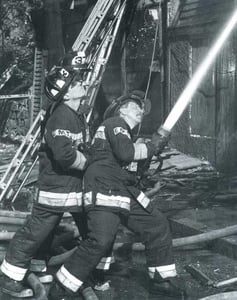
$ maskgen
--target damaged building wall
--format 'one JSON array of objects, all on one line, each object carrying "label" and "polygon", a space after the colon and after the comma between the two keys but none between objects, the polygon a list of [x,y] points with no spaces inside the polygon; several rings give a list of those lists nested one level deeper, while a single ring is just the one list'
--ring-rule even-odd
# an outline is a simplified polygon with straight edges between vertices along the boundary
[{"label": "damaged building wall", "polygon": [[[212,84],[213,73],[210,71],[205,80],[198,89],[193,98],[191,103],[175,126],[172,132],[172,142],[174,147],[185,153],[191,154],[197,157],[206,159],[215,165],[215,116],[212,115],[215,113],[215,104],[213,108],[213,92],[214,88]],[[171,109],[177,100],[180,94],[184,89],[190,78],[194,69],[200,62],[201,53],[205,53],[203,46],[193,49],[189,42],[179,41],[181,42],[173,43],[170,47],[170,67],[172,70],[170,73],[170,100],[169,104]]]},{"label": "damaged building wall", "polygon": [[[237,128],[236,119],[236,44],[236,31],[231,35],[218,55],[215,62],[208,72],[195,93],[189,106],[176,125],[173,131],[173,142],[176,148],[188,154],[207,160],[220,171],[229,172],[236,171],[237,161],[236,155],[237,145],[235,136]],[[190,1],[180,1],[180,5],[176,12],[175,24],[168,28],[169,59],[167,67],[169,71],[168,102],[169,112],[197,68],[203,60],[215,40],[230,16],[232,11],[235,7],[235,1],[229,0],[224,2],[216,1]]]},{"label": "damaged building wall", "polygon": [[219,59],[216,66],[217,80],[216,84],[217,102],[216,116],[217,120],[216,128],[217,136],[216,153],[217,167],[224,170],[237,171],[237,158],[236,154],[237,150],[237,103],[236,99],[237,95],[236,93],[237,89],[236,70],[237,60],[237,32],[236,30],[228,41],[220,55]]}]

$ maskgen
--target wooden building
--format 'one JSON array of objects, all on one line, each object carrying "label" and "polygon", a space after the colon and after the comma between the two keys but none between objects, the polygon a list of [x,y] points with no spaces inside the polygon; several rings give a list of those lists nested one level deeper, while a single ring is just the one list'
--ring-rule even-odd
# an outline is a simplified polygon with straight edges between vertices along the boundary
[{"label": "wooden building", "polygon": [[[222,49],[214,63],[206,75],[192,99],[191,103],[174,128],[172,141],[174,146],[178,149],[184,152],[209,161],[220,171],[225,172],[235,172],[237,169],[237,99],[236,63],[237,55],[237,32],[234,30]],[[200,64],[215,40],[219,33],[223,28],[237,6],[237,1],[233,0],[182,0],[178,1],[169,1],[170,10],[168,24],[166,32],[164,36],[164,46],[166,50],[165,71],[166,69],[165,84],[165,115],[167,115],[190,79],[196,68]]]}]

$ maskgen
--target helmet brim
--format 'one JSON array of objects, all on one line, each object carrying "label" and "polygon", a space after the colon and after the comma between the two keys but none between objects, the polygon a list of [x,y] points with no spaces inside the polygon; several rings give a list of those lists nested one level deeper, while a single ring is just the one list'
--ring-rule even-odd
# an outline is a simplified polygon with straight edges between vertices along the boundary
[{"label": "helmet brim", "polygon": [[[132,93],[129,93],[131,94],[121,96],[112,102],[107,108],[104,113],[103,120],[104,118],[104,120],[112,117],[116,115],[120,107],[125,104],[129,102],[136,102],[141,108],[144,104],[144,115],[148,115],[150,113],[151,109],[151,103],[150,99],[147,98],[145,99],[140,98],[140,95],[136,95]],[[138,91],[143,95],[144,97],[145,93],[141,91]]]}]

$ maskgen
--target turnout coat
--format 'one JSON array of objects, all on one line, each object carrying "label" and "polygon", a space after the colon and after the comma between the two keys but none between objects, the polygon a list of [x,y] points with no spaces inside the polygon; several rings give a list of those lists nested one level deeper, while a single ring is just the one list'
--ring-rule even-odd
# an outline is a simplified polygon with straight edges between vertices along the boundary
[{"label": "turnout coat", "polygon": [[37,201],[38,205],[50,210],[57,211],[78,211],[82,206],[82,179],[84,171],[79,170],[71,167],[77,158],[78,153],[79,155],[78,147],[89,140],[89,131],[83,115],[78,113],[62,102],[49,117],[46,121],[45,129],[43,127],[43,139],[38,153],[40,162],[38,184],[38,197]]},{"label": "turnout coat", "polygon": [[145,194],[135,187],[136,179],[134,173],[129,171],[129,166],[135,160],[135,151],[140,153],[136,157],[138,159],[146,158],[150,155],[148,147],[144,144],[133,146],[135,145],[132,138],[132,133],[130,128],[123,118],[119,117],[113,117],[104,121],[98,129],[92,141],[91,155],[91,160],[84,176],[84,204],[86,209],[90,209],[91,207],[104,208],[114,211],[120,211],[126,214],[130,211],[131,197],[135,198],[145,209],[149,209],[150,200],[145,195]]}]

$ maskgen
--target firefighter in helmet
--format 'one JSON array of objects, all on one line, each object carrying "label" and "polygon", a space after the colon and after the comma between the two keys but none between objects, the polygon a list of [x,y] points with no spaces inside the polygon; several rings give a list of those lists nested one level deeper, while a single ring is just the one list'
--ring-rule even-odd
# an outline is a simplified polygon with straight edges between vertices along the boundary
[{"label": "firefighter in helmet", "polygon": [[[82,180],[83,174],[88,162],[88,158],[87,154],[81,151],[83,145],[89,141],[89,131],[85,119],[84,112],[86,88],[85,85],[86,78],[89,71],[84,53],[73,53],[67,55],[61,60],[59,65],[52,68],[47,75],[45,81],[45,92],[51,103],[42,123],[42,140],[38,151],[39,161],[39,174],[37,184],[38,191],[37,197],[34,202],[31,214],[26,223],[15,235],[10,244],[1,267],[2,274],[0,284],[3,292],[17,296],[25,289],[24,280],[29,269],[31,260],[34,256],[39,248],[53,232],[62,219],[64,212],[71,213],[80,231],[85,225],[85,220],[82,205]],[[82,230],[81,234],[84,239],[85,232]]]},{"label": "firefighter in helmet", "polygon": [[172,250],[172,239],[167,219],[153,204],[147,196],[136,187],[134,175],[129,172],[128,167],[131,162],[143,160],[149,158],[163,150],[169,139],[169,135],[155,133],[150,142],[134,142],[132,130],[141,123],[147,107],[147,102],[144,98],[144,93],[140,91],[134,91],[120,97],[111,103],[105,112],[104,121],[98,128],[92,141],[90,163],[84,174],[84,204],[87,215],[88,226],[89,230],[87,239],[83,240],[75,252],[61,267],[56,274],[56,279],[49,292],[49,300],[64,299],[68,294],[76,295],[87,280],[89,275],[101,259],[111,248],[115,239],[118,228],[121,223],[140,236],[144,244],[150,282],[150,292],[154,293],[162,299],[166,296],[171,296],[172,300],[183,299],[185,292],[178,281]]}]

